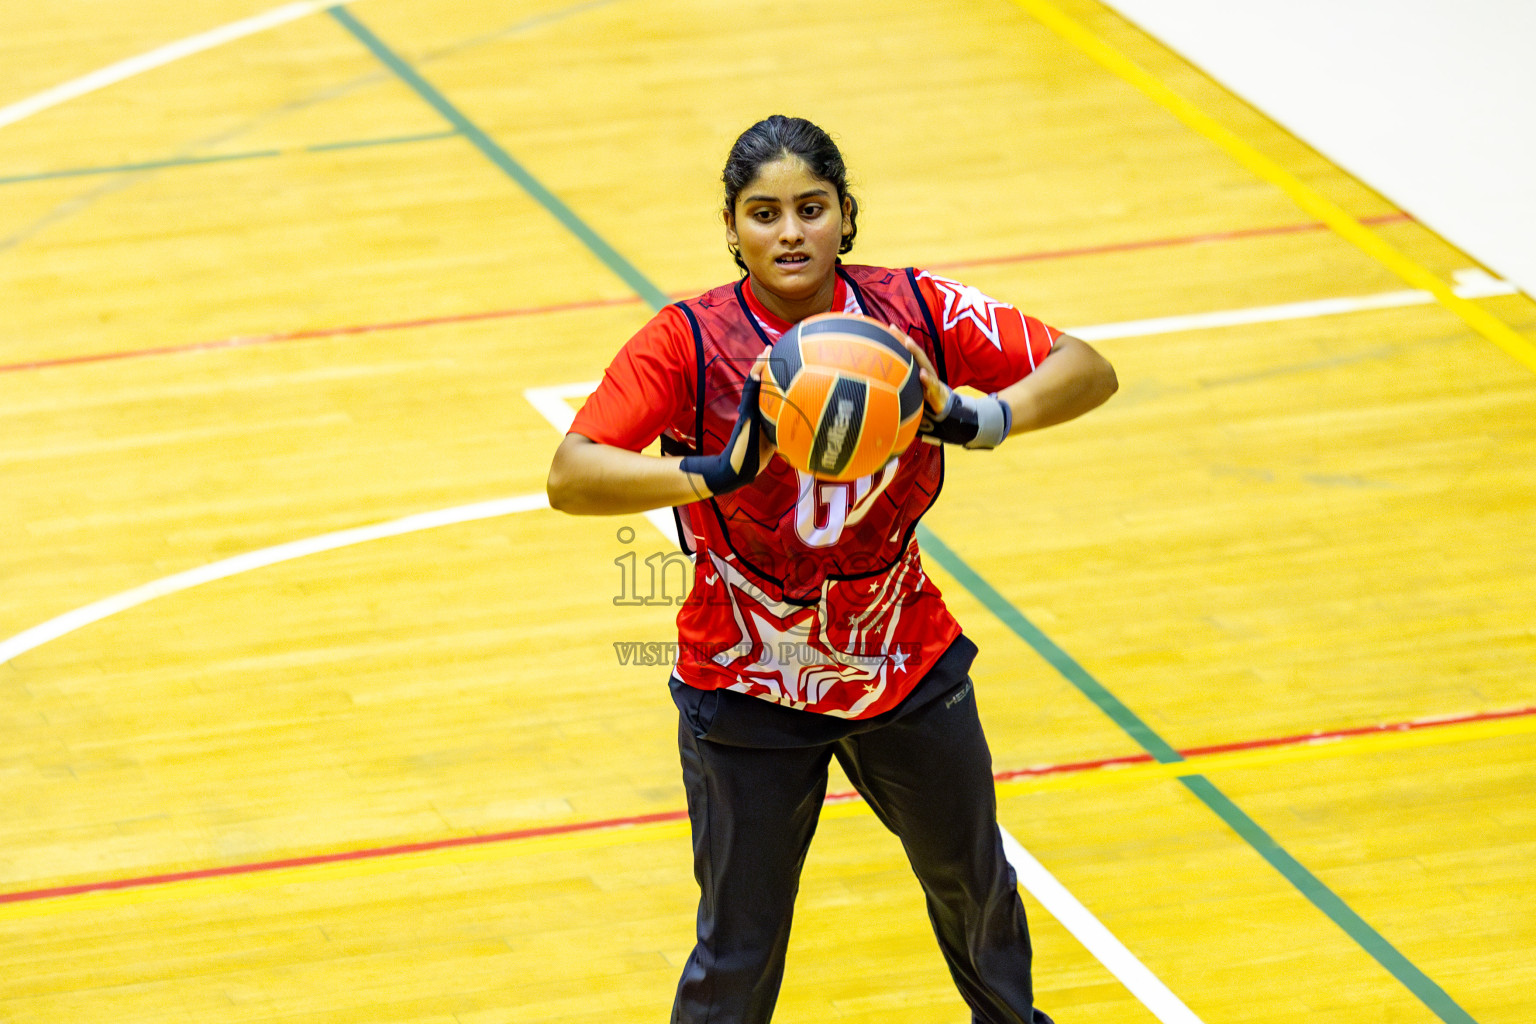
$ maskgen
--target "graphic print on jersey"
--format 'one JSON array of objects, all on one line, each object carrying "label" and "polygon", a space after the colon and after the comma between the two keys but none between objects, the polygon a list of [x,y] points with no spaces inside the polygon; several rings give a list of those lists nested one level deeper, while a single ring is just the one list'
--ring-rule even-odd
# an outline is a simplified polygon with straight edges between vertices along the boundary
[{"label": "graphic print on jersey", "polygon": [[795,530],[800,540],[809,547],[830,547],[839,541],[845,527],[858,524],[878,497],[896,476],[898,460],[893,459],[882,468],[878,477],[866,476],[847,482],[821,481],[805,471],[798,471],[800,490],[796,505]]},{"label": "graphic print on jersey", "polygon": [[974,287],[922,271],[919,277],[932,283],[944,302],[940,327],[942,331],[950,331],[968,318],[996,349],[1002,350],[1001,332],[997,318],[998,309],[1015,310],[1010,304],[996,300]]},{"label": "graphic print on jersey", "polygon": [[738,678],[729,688],[800,709],[824,703],[838,691],[842,708],[824,712],[854,719],[883,696],[893,674],[906,673],[906,660],[913,654],[895,641],[902,613],[901,595],[907,588],[920,589],[924,582],[915,544],[910,546],[898,564],[883,576],[857,581],[824,581],[820,600],[810,607],[775,600],[735,566],[731,557],[708,551],[715,573],[724,585],[736,633],[735,643],[713,657],[714,662]]}]

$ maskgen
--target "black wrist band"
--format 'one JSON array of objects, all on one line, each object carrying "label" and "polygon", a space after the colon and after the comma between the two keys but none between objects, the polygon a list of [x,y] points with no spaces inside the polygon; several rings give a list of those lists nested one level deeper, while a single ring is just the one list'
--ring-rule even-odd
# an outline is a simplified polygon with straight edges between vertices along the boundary
[{"label": "black wrist band", "polygon": [[923,427],[923,432],[946,443],[958,444],[968,448],[995,448],[1008,436],[1012,425],[1012,412],[1008,404],[994,395],[985,397],[971,397],[951,390],[945,409]]},{"label": "black wrist band", "polygon": [[[713,455],[692,455],[683,457],[680,467],[683,472],[696,474],[702,477],[712,496],[719,496],[745,485],[755,478],[760,468],[758,445],[761,427],[758,415],[759,380],[750,377],[744,384],[736,423],[721,452]],[[748,432],[747,447],[740,469],[732,467],[730,458],[745,425]]]}]

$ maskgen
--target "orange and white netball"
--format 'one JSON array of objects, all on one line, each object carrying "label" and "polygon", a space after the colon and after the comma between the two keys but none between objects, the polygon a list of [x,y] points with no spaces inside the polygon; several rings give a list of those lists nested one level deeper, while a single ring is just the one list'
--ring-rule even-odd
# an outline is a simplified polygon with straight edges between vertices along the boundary
[{"label": "orange and white netball", "polygon": [[829,313],[808,317],[783,335],[773,348],[761,391],[760,406],[765,424],[780,454],[793,466],[824,480],[847,481],[874,473],[912,444],[921,418],[923,395],[916,365],[894,329],[861,314]]}]

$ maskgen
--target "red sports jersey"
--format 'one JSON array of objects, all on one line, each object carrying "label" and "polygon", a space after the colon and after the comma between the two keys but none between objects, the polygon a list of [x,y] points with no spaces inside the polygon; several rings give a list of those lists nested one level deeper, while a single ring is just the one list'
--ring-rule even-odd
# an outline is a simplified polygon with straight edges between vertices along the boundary
[{"label": "red sports jersey", "polygon": [[[702,689],[728,688],[805,710],[847,718],[870,718],[899,704],[961,631],[922,566],[913,532],[942,485],[942,446],[917,443],[878,473],[847,484],[818,481],[775,456],[747,487],[679,509],[680,535],[695,560],[695,582],[678,616],[679,652],[674,672],[687,684]],[[735,422],[741,386],[754,357],[792,326],[762,308],[745,281],[663,309],[625,345],[573,422],[572,431],[599,442],[639,451],[661,436],[665,453],[719,453]],[[896,324],[923,347],[947,384],[994,392],[1028,375],[1049,352],[1058,332],[975,289],[925,272],[841,265],[832,307]]]}]

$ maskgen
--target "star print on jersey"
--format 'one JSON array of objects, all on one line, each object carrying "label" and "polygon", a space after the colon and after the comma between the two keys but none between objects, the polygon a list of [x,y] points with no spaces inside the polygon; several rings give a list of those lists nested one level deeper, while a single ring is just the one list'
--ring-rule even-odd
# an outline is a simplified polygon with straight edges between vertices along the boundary
[{"label": "star print on jersey", "polygon": [[850,650],[842,650],[826,636],[824,627],[828,614],[825,592],[818,605],[807,607],[773,600],[729,562],[710,551],[716,571],[724,580],[739,638],[735,644],[714,656],[715,662],[735,673],[741,681],[731,688],[800,709],[820,705],[837,687],[862,684],[863,697],[848,711],[829,710],[824,713],[851,717],[885,693],[891,656],[882,652],[890,649],[899,611],[887,621],[884,637],[869,646],[872,653],[857,653],[866,642],[861,623],[851,621],[848,636]]},{"label": "star print on jersey", "polygon": [[992,344],[1001,352],[1002,346],[997,316],[998,309],[1014,310],[1011,305],[994,299],[974,287],[925,273],[924,277],[931,281],[944,301],[942,330],[950,331],[963,320],[969,319]]},{"label": "star print on jersey", "polygon": [[813,641],[813,610],[806,609],[794,620],[783,619],[760,606],[747,605],[742,609],[756,660],[747,664],[736,663],[733,667],[740,676],[766,685],[777,702],[804,705],[817,703],[824,695],[820,687],[807,687],[803,676],[806,663],[811,660],[832,660],[836,656]]}]

